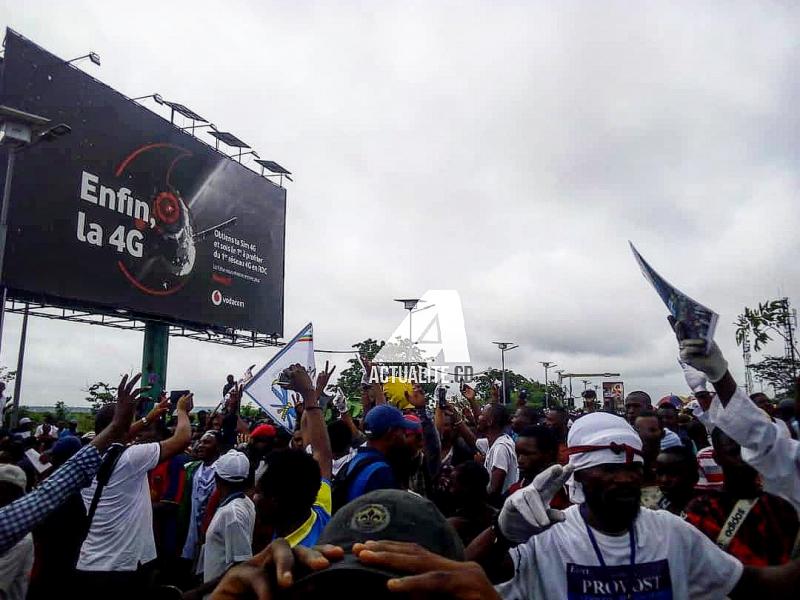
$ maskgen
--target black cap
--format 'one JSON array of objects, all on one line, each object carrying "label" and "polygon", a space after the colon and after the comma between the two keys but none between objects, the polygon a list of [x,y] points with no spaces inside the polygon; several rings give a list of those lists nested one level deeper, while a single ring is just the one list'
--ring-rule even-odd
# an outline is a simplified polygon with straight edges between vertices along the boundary
[{"label": "black cap", "polygon": [[464,561],[464,547],[457,533],[433,503],[413,493],[399,490],[378,490],[357,498],[340,509],[328,524],[319,539],[317,544],[330,544],[343,547],[345,554],[344,559],[332,563],[331,567],[313,573],[297,582],[298,590],[311,583],[316,589],[325,589],[331,593],[340,581],[343,586],[349,585],[347,597],[353,598],[353,575],[363,575],[363,581],[375,581],[385,589],[385,580],[402,574],[363,564],[352,554],[352,544],[375,540],[385,540],[416,543],[429,551],[449,559],[459,561]]}]

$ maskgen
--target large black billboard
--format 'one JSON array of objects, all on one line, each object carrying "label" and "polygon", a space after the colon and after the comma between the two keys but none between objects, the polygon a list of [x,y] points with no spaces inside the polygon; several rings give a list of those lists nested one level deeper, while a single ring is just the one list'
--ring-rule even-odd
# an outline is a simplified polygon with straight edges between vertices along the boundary
[{"label": "large black billboard", "polygon": [[12,179],[8,232],[3,278],[13,297],[42,298],[49,302],[109,310],[122,309],[141,317],[156,317],[177,323],[282,334],[285,218],[285,190],[179,129],[161,117],[9,30],[6,35],[0,92],[0,104],[50,118],[54,124],[66,123],[73,132],[51,143],[41,142],[18,152]]}]

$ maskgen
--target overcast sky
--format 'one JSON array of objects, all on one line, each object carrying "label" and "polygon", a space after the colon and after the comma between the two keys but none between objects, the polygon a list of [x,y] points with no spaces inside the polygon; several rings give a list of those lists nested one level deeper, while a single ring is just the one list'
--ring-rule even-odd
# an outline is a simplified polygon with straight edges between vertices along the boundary
[{"label": "overcast sky", "polygon": [[[82,63],[82,69],[131,97],[156,92],[187,105],[295,172],[295,184],[288,183],[284,330],[287,338],[313,320],[317,348],[344,349],[366,337],[386,339],[404,315],[392,298],[422,295],[427,289],[455,289],[461,293],[472,361],[477,370],[500,364],[492,339],[514,341],[521,347],[507,355],[507,367],[543,380],[542,359],[574,372],[620,371],[627,390],[645,389],[655,397],[685,391],[663,305],[641,275],[626,244],[629,238],[668,280],[721,315],[717,339],[739,379],[743,363],[731,325],[743,306],[783,294],[800,303],[798,160],[800,147],[799,6],[789,2],[247,2],[53,2],[0,0],[0,21],[63,58],[98,51],[103,67]],[[142,334],[32,318],[29,329],[22,398],[27,404],[82,403],[85,386],[140,367]],[[198,404],[214,404],[225,375],[267,360],[274,351],[233,349],[173,338],[170,345],[168,388],[193,388]],[[6,321],[0,363],[15,365],[21,320],[11,314]]]}]

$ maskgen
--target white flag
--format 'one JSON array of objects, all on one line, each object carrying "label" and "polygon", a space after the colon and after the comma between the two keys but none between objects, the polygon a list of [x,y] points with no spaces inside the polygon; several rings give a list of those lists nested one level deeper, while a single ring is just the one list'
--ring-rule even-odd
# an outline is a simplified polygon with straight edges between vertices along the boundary
[{"label": "white flag", "polygon": [[273,421],[291,433],[295,431],[296,421],[296,414],[291,398],[292,392],[278,385],[277,381],[282,371],[293,364],[299,363],[307,369],[312,381],[315,381],[315,365],[313,335],[313,326],[310,322],[246,384],[243,391],[268,414]]}]

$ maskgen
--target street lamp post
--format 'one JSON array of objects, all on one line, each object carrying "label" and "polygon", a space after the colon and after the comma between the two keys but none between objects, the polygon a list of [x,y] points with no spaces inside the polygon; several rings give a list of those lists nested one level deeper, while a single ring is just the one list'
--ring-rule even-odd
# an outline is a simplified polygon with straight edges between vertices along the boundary
[{"label": "street lamp post", "polygon": [[509,351],[518,348],[519,346],[513,343],[507,342],[491,342],[496,345],[497,345],[501,352],[502,387],[502,392],[503,396],[502,400],[503,404],[507,404],[506,375],[504,356],[505,351]]},{"label": "street lamp post", "polygon": [[540,361],[540,364],[542,364],[545,370],[545,409],[549,409],[549,390],[548,383],[549,385],[548,374],[549,368],[557,366],[557,364],[553,362],[545,361]]},{"label": "street lamp post", "polygon": [[395,299],[396,303],[397,302],[403,303],[404,309],[409,312],[409,342],[410,346],[413,346],[412,314],[412,312],[416,306],[420,299],[416,298],[408,298],[406,299]]},{"label": "street lamp post", "polygon": [[[8,225],[8,216],[12,179],[17,154],[41,141],[52,141],[71,132],[71,128],[64,123],[52,126],[48,118],[0,105],[0,145],[7,147],[7,164],[4,185],[0,202],[0,277],[2,277]],[[3,324],[7,291],[5,281],[0,280],[0,348],[2,344]],[[14,393],[11,427],[17,426],[19,407],[19,394],[18,390]],[[26,327],[23,327],[19,359],[20,366],[24,355]],[[27,307],[23,324],[27,325]],[[16,375],[21,380],[22,372]]]}]

